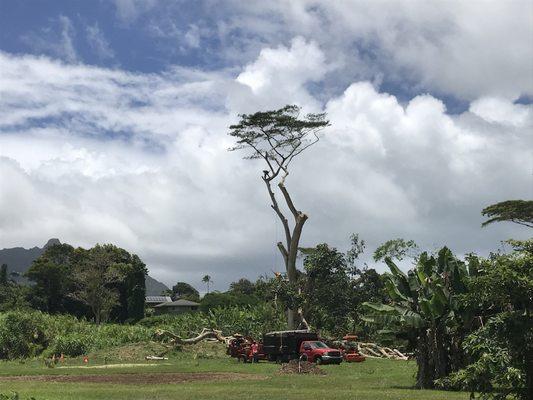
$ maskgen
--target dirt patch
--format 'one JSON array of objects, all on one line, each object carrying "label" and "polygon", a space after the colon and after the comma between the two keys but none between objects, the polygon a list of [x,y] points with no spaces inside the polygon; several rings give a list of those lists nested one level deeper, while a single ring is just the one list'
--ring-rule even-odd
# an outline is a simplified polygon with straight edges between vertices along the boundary
[{"label": "dirt patch", "polygon": [[61,369],[97,369],[118,368],[122,368],[145,367],[151,367],[165,365],[173,365],[170,363],[154,363],[144,364],[126,363],[124,364],[111,364],[101,365],[85,366],[87,365],[79,366],[61,366],[56,368]]},{"label": "dirt patch", "polygon": [[326,375],[326,372],[318,367],[316,364],[304,361],[300,362],[297,360],[292,360],[288,363],[284,364],[280,367],[279,374],[307,374],[322,375]]},{"label": "dirt patch", "polygon": [[137,373],[133,374],[120,374],[98,375],[48,375],[26,376],[8,376],[0,377],[0,381],[38,381],[38,382],[95,383],[126,384],[174,384],[198,381],[242,380],[261,380],[267,378],[264,376],[251,374],[233,373]]}]

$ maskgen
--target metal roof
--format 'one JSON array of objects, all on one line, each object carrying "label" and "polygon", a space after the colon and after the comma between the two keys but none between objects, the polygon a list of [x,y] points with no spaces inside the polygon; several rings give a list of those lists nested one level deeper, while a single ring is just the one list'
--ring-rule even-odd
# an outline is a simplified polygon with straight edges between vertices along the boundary
[{"label": "metal roof", "polygon": [[145,301],[145,302],[154,303],[167,303],[172,302],[172,301],[171,297],[167,296],[146,296]]},{"label": "metal roof", "polygon": [[161,307],[190,306],[199,306],[200,304],[195,302],[183,299],[179,299],[177,300],[172,302],[164,303],[154,306],[157,307]]}]

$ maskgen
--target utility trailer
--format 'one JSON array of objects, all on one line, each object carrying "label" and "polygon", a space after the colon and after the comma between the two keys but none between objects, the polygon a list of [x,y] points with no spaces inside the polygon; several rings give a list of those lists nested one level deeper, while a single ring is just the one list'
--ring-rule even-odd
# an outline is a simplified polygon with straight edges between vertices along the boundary
[{"label": "utility trailer", "polygon": [[283,362],[287,362],[292,359],[298,359],[300,356],[300,350],[302,342],[309,341],[317,341],[318,337],[317,333],[304,330],[294,330],[290,331],[282,331],[265,333],[263,336],[263,341],[262,345],[263,351],[269,361]]}]

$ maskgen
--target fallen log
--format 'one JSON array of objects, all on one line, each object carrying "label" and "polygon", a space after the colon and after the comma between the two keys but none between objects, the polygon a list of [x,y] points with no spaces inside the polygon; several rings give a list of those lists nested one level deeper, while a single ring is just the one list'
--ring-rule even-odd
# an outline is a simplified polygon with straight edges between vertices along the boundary
[{"label": "fallen log", "polygon": [[161,339],[170,338],[169,342],[173,343],[175,345],[184,345],[195,344],[205,339],[213,338],[223,343],[227,343],[232,337],[223,337],[221,331],[216,330],[212,330],[204,328],[201,333],[197,336],[192,338],[184,339],[177,335],[169,331],[160,329],[156,330],[155,334],[157,338]]}]

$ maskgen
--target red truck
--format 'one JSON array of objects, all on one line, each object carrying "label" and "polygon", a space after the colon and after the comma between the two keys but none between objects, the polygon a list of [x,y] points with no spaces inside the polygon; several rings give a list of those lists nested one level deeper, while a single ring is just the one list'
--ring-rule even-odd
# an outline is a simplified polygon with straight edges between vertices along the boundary
[{"label": "red truck", "polygon": [[320,341],[305,341],[301,343],[300,350],[300,360],[305,361],[314,362],[318,364],[339,364],[343,361],[343,357],[340,350],[331,348],[324,343]]},{"label": "red truck", "polygon": [[237,337],[230,342],[227,350],[227,354],[243,362],[249,362],[262,360],[275,361],[279,363],[283,362],[287,362],[292,359],[298,359],[319,364],[340,364],[343,360],[342,352],[338,349],[331,348],[319,339],[317,333],[306,331],[281,331],[267,333],[263,335],[263,340],[257,343],[257,352],[252,355],[252,347],[253,339],[240,336]]},{"label": "red truck", "polygon": [[263,340],[262,353],[266,355],[267,359],[271,361],[282,362],[287,362],[292,359],[302,359],[311,362],[340,364],[343,360],[341,352],[337,349],[331,348],[319,340],[317,333],[304,330],[297,330],[293,331],[283,331],[267,333],[263,335]]}]

